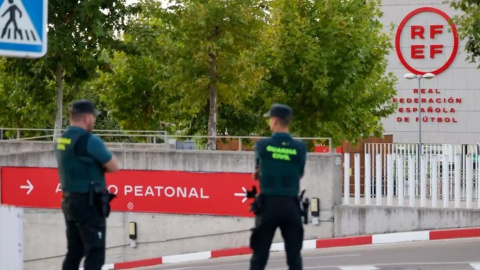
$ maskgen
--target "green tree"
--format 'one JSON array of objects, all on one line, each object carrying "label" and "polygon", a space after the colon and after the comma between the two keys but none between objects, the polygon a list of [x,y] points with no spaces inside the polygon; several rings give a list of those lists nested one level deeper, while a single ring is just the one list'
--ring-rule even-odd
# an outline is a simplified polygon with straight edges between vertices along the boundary
[{"label": "green tree", "polygon": [[[27,77],[22,75],[17,72],[11,72],[7,71],[5,66],[6,58],[0,59],[0,76],[3,80],[0,80],[0,102],[1,106],[0,121],[0,127],[29,128],[53,128],[53,124],[51,121],[50,116],[54,114],[55,110],[55,104],[51,97],[55,92],[55,82],[47,79],[40,82],[34,82]],[[44,132],[21,132],[21,137],[32,136],[48,135]],[[7,134],[8,137],[16,136],[16,131],[8,131]],[[37,83],[41,83],[42,89],[37,88]]]},{"label": "green tree", "polygon": [[94,84],[91,85],[92,89],[97,89],[100,93],[101,100],[106,103],[113,118],[119,122],[120,127],[124,129],[145,130],[159,130],[162,121],[170,121],[172,113],[169,104],[169,93],[159,81],[161,81],[161,63],[157,62],[154,58],[147,56],[138,56],[128,55],[123,52],[115,52],[113,57],[108,61],[112,72],[102,72]]},{"label": "green tree", "polygon": [[291,131],[298,136],[332,137],[336,146],[344,140],[355,142],[360,138],[372,135],[380,136],[383,130],[381,119],[393,113],[395,108],[391,101],[395,93],[394,88],[395,80],[393,74],[385,75],[387,64],[386,57],[392,47],[391,36],[384,33],[383,27],[379,20],[382,14],[380,10],[380,1],[376,0],[369,1],[359,0],[342,1],[334,0],[315,1],[301,0],[277,0],[272,2],[272,22],[266,38],[268,42],[265,51],[265,66],[270,69],[266,77],[266,87],[260,93],[266,101],[264,111],[273,102],[283,102],[291,105],[294,110],[294,120]]},{"label": "green tree", "polygon": [[[38,60],[15,59],[8,59],[5,64],[7,72],[29,79],[34,86],[35,91],[43,91],[51,96],[51,100],[56,100],[55,134],[53,138],[57,137],[62,126],[63,118],[64,91],[69,89],[73,91],[79,88],[82,83],[88,80],[95,74],[96,68],[100,65],[99,58],[101,49],[121,45],[120,41],[116,39],[115,34],[122,29],[122,25],[128,10],[125,4],[125,0],[91,0],[87,1],[63,0],[49,0],[48,50],[46,56]],[[50,91],[51,81],[55,82],[56,95]],[[20,88],[15,90],[22,91]],[[29,91],[28,87],[25,91]]]},{"label": "green tree", "polygon": [[[455,8],[457,10],[463,13],[454,17],[453,20],[458,27],[459,33],[459,38],[467,40],[466,45],[466,50],[469,54],[467,59],[475,63],[480,56],[480,1],[476,0],[452,0],[448,1],[451,7]],[[480,63],[479,66],[480,69]]]},{"label": "green tree", "polygon": [[123,46],[120,50],[105,50],[102,55],[106,68],[97,68],[98,76],[89,83],[89,87],[96,90],[100,96],[100,100],[105,103],[112,117],[122,129],[139,130],[156,130],[163,129],[161,122],[174,121],[178,116],[177,110],[172,110],[173,104],[179,100],[179,95],[168,87],[168,81],[169,77],[166,65],[167,58],[165,50],[162,45],[164,34],[167,28],[161,17],[167,15],[158,1],[140,1],[138,5],[139,12],[137,16],[129,21],[122,34]]},{"label": "green tree", "polygon": [[[87,99],[92,101],[95,105],[97,110],[100,111],[100,115],[96,117],[95,130],[121,130],[119,120],[113,117],[110,109],[107,102],[102,99],[103,94],[99,88],[95,88],[92,82],[95,80],[91,80],[85,83],[84,83],[74,91],[69,91],[71,95],[67,97],[69,101],[70,100]],[[70,106],[63,110],[65,115],[68,115],[70,110]],[[64,126],[68,125],[69,119],[64,119]],[[121,140],[126,138],[115,138],[115,141]],[[109,138],[109,142],[113,140],[112,138]]]},{"label": "green tree", "polygon": [[208,135],[212,137],[208,142],[208,149],[215,149],[217,140],[213,137],[220,133],[224,133],[224,130],[217,131],[218,121],[218,107],[225,105],[236,107],[241,107],[244,101],[255,94],[264,71],[255,61],[261,45],[261,33],[266,27],[266,15],[263,2],[259,0],[233,0],[229,1],[215,0],[182,0],[168,8],[174,15],[167,18],[170,25],[167,42],[163,44],[169,56],[169,62],[170,88],[182,97],[178,102],[179,108],[188,115],[200,114],[208,103]]},{"label": "green tree", "polygon": [[[5,66],[6,58],[0,59],[0,76],[2,79],[0,82],[0,102],[2,109],[0,116],[0,127],[5,127],[45,129],[54,129],[54,124],[51,117],[55,114],[55,99],[56,87],[55,82],[47,77],[40,86],[38,81],[22,75],[18,72],[13,73],[6,70]],[[97,119],[95,129],[118,129],[118,124],[110,117],[105,104],[101,102],[98,91],[83,83],[77,85],[74,90],[70,85],[64,84],[65,99],[70,100],[81,99],[85,98],[93,101],[102,113]],[[52,135],[49,131],[21,131],[21,137],[28,137]],[[64,114],[69,115],[70,106],[63,108]],[[10,131],[6,133],[10,137],[16,136],[16,131]],[[63,119],[63,126],[68,125],[68,117]]]},{"label": "green tree", "polygon": [[[98,70],[99,76],[89,86],[101,93],[102,100],[107,105],[112,116],[125,129],[162,129],[172,133],[195,134],[204,134],[208,132],[210,110],[208,84],[202,90],[192,80],[208,80],[210,73],[208,50],[192,49],[200,36],[196,36],[196,31],[183,13],[187,7],[179,8],[175,6],[165,10],[158,1],[143,0],[138,3],[139,15],[129,21],[122,36],[124,47],[121,51],[105,52],[102,57],[109,68]],[[257,36],[243,47],[227,43],[238,41],[236,36],[233,41],[211,40],[211,46],[223,46],[218,53],[222,55],[217,65],[222,64],[222,69],[218,72],[221,76],[222,89],[217,111],[217,129],[223,134],[248,135],[255,131],[259,120],[265,125],[264,119],[258,119],[252,109],[252,100],[263,107],[263,101],[259,102],[254,96],[262,71],[256,61],[259,57],[254,57],[259,45],[261,36],[258,29],[252,29]],[[232,25],[221,25],[225,29],[219,37],[226,39],[240,24],[236,23]],[[243,78],[233,78],[232,69],[240,70],[245,67],[257,73],[244,75],[235,71]],[[231,86],[238,88],[237,84],[243,84],[239,90],[247,89],[246,93],[235,94],[235,100],[230,96],[236,89],[226,89]],[[184,28],[194,33],[192,37],[186,35]],[[193,50],[197,56],[194,60],[188,50]],[[187,15],[192,16],[191,12],[192,6],[189,6]],[[244,81],[245,79],[256,80],[255,82]],[[239,97],[249,97],[240,101]],[[190,49],[184,48],[186,43]],[[232,59],[225,59],[228,55]],[[204,12],[213,12],[211,9]],[[234,50],[239,50],[236,55]]]}]

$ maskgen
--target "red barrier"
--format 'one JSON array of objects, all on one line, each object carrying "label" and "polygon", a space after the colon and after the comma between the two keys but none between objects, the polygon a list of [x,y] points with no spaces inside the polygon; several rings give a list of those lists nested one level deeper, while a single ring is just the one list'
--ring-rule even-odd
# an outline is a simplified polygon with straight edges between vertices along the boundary
[{"label": "red barrier", "polygon": [[114,269],[116,270],[125,269],[130,269],[139,267],[143,267],[159,265],[163,263],[163,262],[162,258],[156,258],[152,259],[148,259],[136,261],[128,262],[115,263],[114,265]]},{"label": "red barrier", "polygon": [[445,230],[430,231],[430,240],[452,239],[457,238],[479,237],[480,237],[480,228],[459,228],[461,229]]},{"label": "red barrier", "polygon": [[211,258],[217,258],[231,256],[245,255],[252,254],[252,252],[251,248],[247,247],[242,247],[240,248],[235,248],[219,250],[215,250],[211,251]]},{"label": "red barrier", "polygon": [[316,247],[317,248],[324,248],[335,247],[348,246],[363,245],[367,245],[372,244],[372,237],[373,236],[370,235],[366,236],[361,236],[347,237],[341,238],[321,239],[317,240]]},{"label": "red barrier", "polygon": [[[246,200],[244,196],[246,189],[250,189],[256,183],[252,178],[252,173],[224,173],[169,171],[155,171],[123,170],[116,173],[107,175],[107,182],[110,192],[117,194],[117,198],[112,201],[112,211],[152,212],[157,213],[203,214],[238,216],[254,216],[248,211],[251,200]],[[52,208],[60,208],[61,196],[61,188],[56,168],[8,167],[1,167],[1,203],[4,204],[25,207]]]}]

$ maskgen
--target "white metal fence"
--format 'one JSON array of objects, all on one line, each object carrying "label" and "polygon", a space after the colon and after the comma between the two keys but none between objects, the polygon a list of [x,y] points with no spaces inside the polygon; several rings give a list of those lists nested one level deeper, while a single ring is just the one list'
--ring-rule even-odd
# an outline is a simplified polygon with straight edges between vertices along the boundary
[{"label": "white metal fence", "polygon": [[382,205],[391,206],[461,208],[480,208],[479,169],[479,145],[423,145],[419,165],[418,158],[418,144],[365,144],[364,153],[344,153],[344,205]]}]

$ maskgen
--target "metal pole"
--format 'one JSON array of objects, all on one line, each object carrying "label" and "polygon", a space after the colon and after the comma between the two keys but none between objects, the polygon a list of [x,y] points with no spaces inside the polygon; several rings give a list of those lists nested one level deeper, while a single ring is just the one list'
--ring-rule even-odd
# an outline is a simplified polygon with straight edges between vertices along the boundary
[{"label": "metal pole", "polygon": [[417,75],[418,80],[418,84],[419,102],[419,135],[418,133],[419,137],[418,156],[418,168],[417,166],[418,172],[418,179],[420,179],[421,175],[421,165],[422,145],[422,137],[421,132],[422,134],[421,127],[422,120],[421,117],[421,76],[419,75]]}]

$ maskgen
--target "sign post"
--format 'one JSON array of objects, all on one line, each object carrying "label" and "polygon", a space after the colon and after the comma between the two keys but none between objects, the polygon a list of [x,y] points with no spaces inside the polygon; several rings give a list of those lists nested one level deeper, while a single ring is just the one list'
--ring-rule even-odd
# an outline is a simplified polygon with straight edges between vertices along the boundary
[{"label": "sign post", "polygon": [[[27,58],[33,59],[43,57],[47,51],[47,44],[48,0],[0,0],[0,56],[10,57]],[[0,205],[0,248],[0,269],[23,269],[23,209],[13,208]],[[26,186],[19,187],[26,190],[28,196],[33,190],[33,186],[28,181]],[[0,139],[3,139],[3,130],[0,130]],[[3,186],[4,179],[3,178],[0,184]],[[3,246],[7,250],[2,250]]]}]

